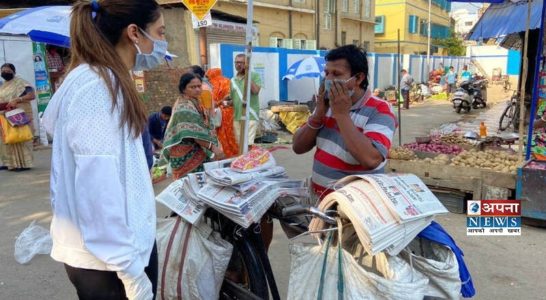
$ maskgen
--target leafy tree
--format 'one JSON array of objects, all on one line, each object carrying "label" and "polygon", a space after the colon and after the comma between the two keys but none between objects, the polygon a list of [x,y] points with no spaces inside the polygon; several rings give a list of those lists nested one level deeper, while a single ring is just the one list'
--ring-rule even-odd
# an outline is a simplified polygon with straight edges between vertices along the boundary
[{"label": "leafy tree", "polygon": [[454,32],[451,32],[449,38],[443,39],[436,39],[434,40],[434,44],[441,47],[446,48],[448,52],[448,55],[453,56],[464,56],[466,53],[466,48],[463,43],[463,40],[456,36]]}]

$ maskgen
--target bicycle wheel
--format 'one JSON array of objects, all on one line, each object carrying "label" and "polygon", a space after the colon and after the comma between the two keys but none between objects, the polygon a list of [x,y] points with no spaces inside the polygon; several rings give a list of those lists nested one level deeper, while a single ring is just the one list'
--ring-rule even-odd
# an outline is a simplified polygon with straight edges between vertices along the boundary
[{"label": "bicycle wheel", "polygon": [[512,105],[514,113],[513,111],[512,125],[513,123],[514,132],[518,132],[519,130],[520,118],[519,120],[520,113],[519,108],[514,102]]},{"label": "bicycle wheel", "polygon": [[499,121],[499,130],[502,131],[506,130],[512,123],[513,121],[515,106],[516,105],[512,104],[508,106],[507,106],[503,112]]},{"label": "bicycle wheel", "polygon": [[234,245],[233,254],[220,291],[220,295],[219,299],[263,299],[267,300],[269,297],[269,291],[264,269],[253,245],[244,238]]}]

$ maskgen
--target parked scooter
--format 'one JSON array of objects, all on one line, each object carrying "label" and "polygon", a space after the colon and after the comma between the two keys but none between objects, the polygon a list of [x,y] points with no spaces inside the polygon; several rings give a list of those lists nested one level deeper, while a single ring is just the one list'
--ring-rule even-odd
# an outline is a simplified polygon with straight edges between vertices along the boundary
[{"label": "parked scooter", "polygon": [[486,100],[482,91],[482,90],[486,88],[487,81],[482,79],[483,80],[471,80],[462,82],[459,87],[455,92],[452,101],[457,113],[459,113],[464,110],[464,111],[469,112],[472,108],[477,109],[486,107]]},{"label": "parked scooter", "polygon": [[472,95],[474,96],[473,107],[474,108],[485,108],[487,105],[487,87],[488,83],[487,79],[477,79],[479,80],[474,80],[471,85],[472,89]]},{"label": "parked scooter", "polygon": [[452,98],[453,106],[457,113],[461,113],[461,111],[470,112],[472,105],[470,96],[464,88],[460,87],[455,90],[455,91]]}]

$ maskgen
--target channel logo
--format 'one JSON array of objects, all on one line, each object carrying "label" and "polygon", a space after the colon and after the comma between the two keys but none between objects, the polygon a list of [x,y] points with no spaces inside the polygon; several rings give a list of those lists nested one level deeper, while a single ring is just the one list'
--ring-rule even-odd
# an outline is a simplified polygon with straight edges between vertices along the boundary
[{"label": "channel logo", "polygon": [[467,202],[467,235],[521,235],[521,203],[517,200],[472,200]]}]

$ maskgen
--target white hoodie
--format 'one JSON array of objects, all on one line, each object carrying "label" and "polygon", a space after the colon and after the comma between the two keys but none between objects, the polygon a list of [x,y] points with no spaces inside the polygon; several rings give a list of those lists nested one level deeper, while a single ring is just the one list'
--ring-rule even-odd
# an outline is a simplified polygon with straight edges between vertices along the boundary
[{"label": "white hoodie", "polygon": [[89,65],[81,65],[69,73],[60,88],[51,100],[44,114],[43,123],[47,132],[54,137],[50,188],[53,214],[51,233],[53,241],[52,258],[73,267],[118,272],[119,276],[135,278],[142,275],[148,263],[155,237],[155,224],[156,217],[154,195],[141,138],[134,138],[127,126],[120,126],[121,113],[119,108],[123,106],[123,97],[118,97],[118,105],[113,110],[111,97],[105,82]]}]

